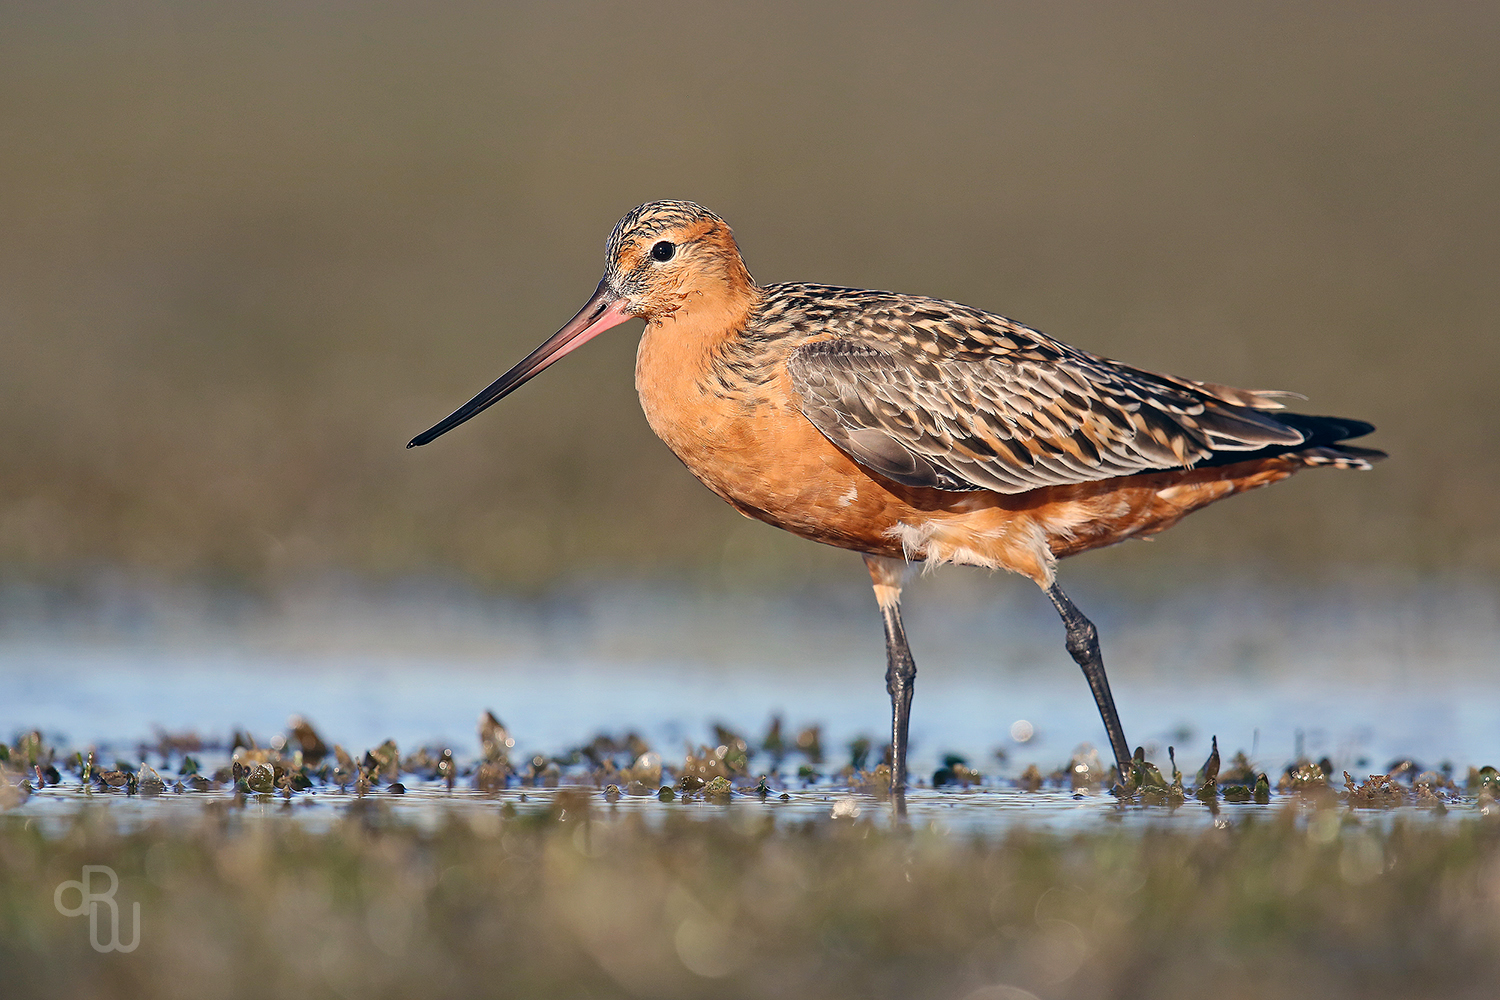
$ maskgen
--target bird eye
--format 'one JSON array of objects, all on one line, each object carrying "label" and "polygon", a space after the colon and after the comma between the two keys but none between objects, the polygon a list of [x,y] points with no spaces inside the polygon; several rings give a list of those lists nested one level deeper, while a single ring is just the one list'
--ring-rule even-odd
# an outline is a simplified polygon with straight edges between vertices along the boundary
[{"label": "bird eye", "polygon": [[665,262],[672,259],[676,250],[676,245],[669,241],[662,240],[658,242],[652,247],[650,252],[652,257],[659,262]]}]

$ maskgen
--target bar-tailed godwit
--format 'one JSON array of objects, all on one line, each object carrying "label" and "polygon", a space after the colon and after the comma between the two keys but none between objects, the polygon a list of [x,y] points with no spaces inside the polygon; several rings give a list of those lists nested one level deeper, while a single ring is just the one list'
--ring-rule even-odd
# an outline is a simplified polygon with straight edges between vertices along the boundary
[{"label": "bar-tailed godwit", "polygon": [[1366,469],[1384,453],[1340,443],[1374,429],[1364,421],[1284,412],[1279,392],[1240,389],[1147,371],[1081,351],[1004,317],[960,304],[912,295],[800,283],[758,285],[745,267],[728,224],[690,201],[657,201],[640,206],[620,220],[607,240],[605,273],[590,301],[555,336],[408,447],[427,443],[488,407],[594,336],[635,317],[647,321],[637,354],[636,385],[649,425],[696,477],[740,512],[809,539],[863,553],[884,622],[892,713],[892,787],[904,789],[909,714],[916,671],[900,616],[901,587],[911,566],[951,563],[1009,570],[1030,577],[1049,597],[1065,625],[1067,650],[1083,670],[1098,706],[1122,780],[1132,757],[1109,690],[1095,628],[1055,582],[1057,559],[1160,531],[1213,501],[1319,466]]}]

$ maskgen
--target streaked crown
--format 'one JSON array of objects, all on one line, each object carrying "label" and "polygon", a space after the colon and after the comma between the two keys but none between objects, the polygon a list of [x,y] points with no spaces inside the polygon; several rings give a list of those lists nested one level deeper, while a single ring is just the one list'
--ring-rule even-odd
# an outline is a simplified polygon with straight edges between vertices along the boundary
[{"label": "streaked crown", "polygon": [[691,293],[718,294],[754,291],[754,282],[742,261],[730,227],[720,217],[692,201],[664,200],[645,203],[625,215],[612,230],[606,245],[606,280],[617,293],[631,300],[633,314],[647,316],[675,312]]}]

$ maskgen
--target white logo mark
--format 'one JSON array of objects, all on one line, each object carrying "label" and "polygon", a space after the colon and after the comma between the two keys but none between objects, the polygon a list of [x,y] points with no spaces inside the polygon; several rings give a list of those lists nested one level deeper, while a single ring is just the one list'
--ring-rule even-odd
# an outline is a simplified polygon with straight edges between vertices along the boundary
[{"label": "white logo mark", "polygon": [[[115,951],[129,953],[138,947],[140,935],[140,902],[132,903],[133,937],[128,945],[122,943],[120,936],[120,911],[114,897],[119,887],[119,878],[110,866],[84,865],[81,880],[67,880],[58,885],[54,893],[54,904],[58,912],[65,917],[77,917],[89,913],[90,943],[97,952],[104,953]],[[108,906],[110,939],[107,943],[100,940],[100,906]],[[108,890],[104,892],[92,891],[91,881],[95,873],[103,873],[109,880]],[[80,896],[80,904],[75,908],[65,907],[62,894],[69,889],[76,889]]]}]

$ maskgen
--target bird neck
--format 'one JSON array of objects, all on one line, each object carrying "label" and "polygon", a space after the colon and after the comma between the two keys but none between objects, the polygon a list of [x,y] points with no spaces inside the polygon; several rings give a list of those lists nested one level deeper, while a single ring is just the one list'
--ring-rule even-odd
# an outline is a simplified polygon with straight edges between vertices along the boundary
[{"label": "bird neck", "polygon": [[685,380],[696,382],[708,375],[714,367],[714,359],[726,345],[736,340],[745,329],[751,316],[763,297],[763,291],[748,280],[738,286],[720,285],[711,293],[697,292],[687,295],[674,312],[648,321],[638,354],[637,374],[639,382],[643,375],[652,380],[680,384]]},{"label": "bird neck", "polygon": [[638,349],[635,379],[642,408],[655,433],[693,469],[693,456],[709,442],[717,440],[750,401],[743,396],[744,379],[725,367],[723,356],[735,352],[760,300],[760,289],[754,289],[754,294],[694,299],[669,317],[649,322]]}]

